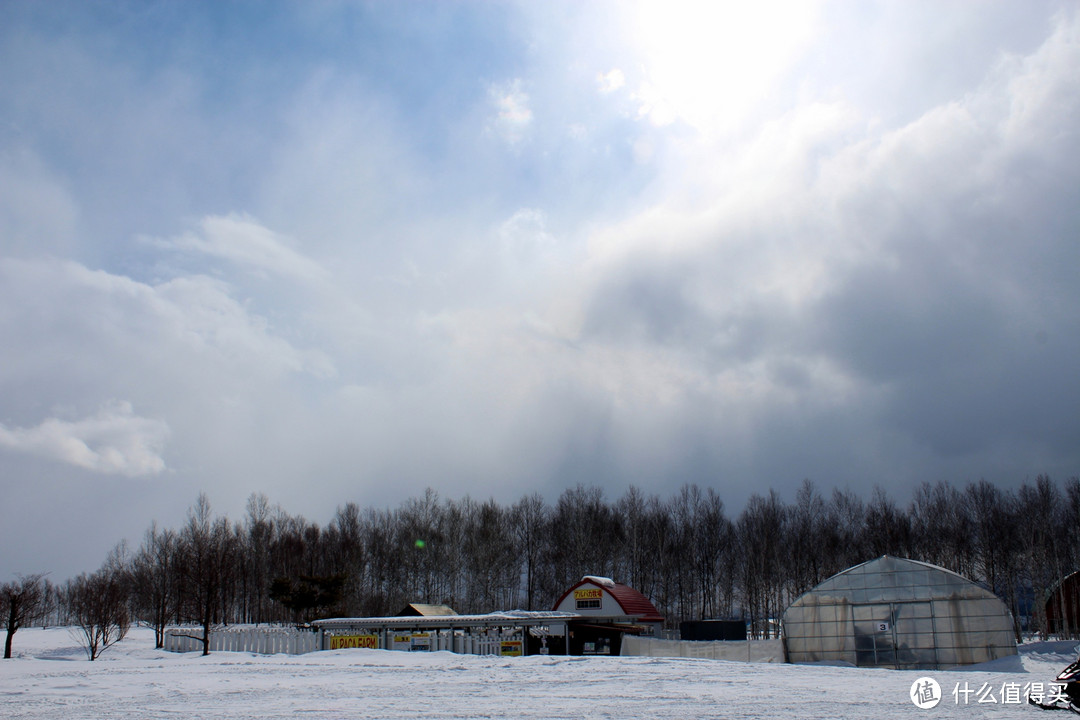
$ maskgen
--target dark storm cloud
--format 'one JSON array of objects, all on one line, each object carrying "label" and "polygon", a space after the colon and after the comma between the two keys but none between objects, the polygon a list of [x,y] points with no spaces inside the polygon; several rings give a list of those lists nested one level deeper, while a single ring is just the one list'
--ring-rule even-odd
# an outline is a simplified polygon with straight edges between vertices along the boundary
[{"label": "dark storm cloud", "polygon": [[[1011,483],[1034,472],[1075,473],[1080,457],[1073,440],[1080,435],[1080,420],[1075,412],[1080,383],[1070,365],[1080,349],[1080,291],[1071,275],[1079,260],[1080,137],[1067,119],[1077,109],[1075,22],[1062,19],[1048,42],[1030,57],[1001,62],[973,92],[889,133],[858,138],[814,159],[810,182],[789,185],[783,177],[806,166],[783,167],[773,181],[789,193],[768,195],[768,210],[753,210],[753,231],[731,227],[730,217],[702,212],[690,222],[624,224],[627,246],[600,276],[586,306],[582,337],[599,344],[679,349],[678,360],[704,386],[709,378],[735,376],[735,383],[712,396],[718,407],[730,407],[752,426],[749,441],[738,433],[740,424],[717,420],[711,440],[700,439],[710,470],[720,478],[741,471],[785,485],[800,473],[822,474],[821,481],[910,483],[920,478],[964,480],[984,476]],[[733,463],[719,450],[733,436],[747,464]],[[686,411],[708,425],[709,412],[686,404]]]}]

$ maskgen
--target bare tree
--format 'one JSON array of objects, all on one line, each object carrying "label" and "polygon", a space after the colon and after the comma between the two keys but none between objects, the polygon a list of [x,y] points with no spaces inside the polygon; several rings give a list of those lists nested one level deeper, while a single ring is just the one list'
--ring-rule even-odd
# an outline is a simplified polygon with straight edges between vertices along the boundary
[{"label": "bare tree", "polygon": [[642,534],[645,551],[638,588],[655,599],[658,609],[663,608],[664,614],[670,614],[675,603],[678,573],[683,558],[676,556],[677,536],[671,503],[657,496],[651,496],[646,503]]},{"label": "bare tree", "polygon": [[945,540],[949,530],[949,516],[946,493],[950,486],[940,481],[936,486],[924,481],[914,490],[913,498],[908,511],[912,534],[912,548],[915,554],[920,560],[952,569],[956,569],[949,564]]},{"label": "bare tree", "polygon": [[46,594],[45,573],[28,575],[18,575],[18,581],[13,581],[0,586],[0,609],[6,618],[7,630],[5,645],[4,658],[9,660],[12,656],[12,644],[15,633],[44,609]]},{"label": "bare tree", "polygon": [[519,563],[510,522],[510,511],[503,509],[493,499],[476,506],[471,514],[466,543],[466,566],[471,580],[470,607],[472,611],[505,607],[514,603],[520,582]]},{"label": "bare tree", "polygon": [[405,597],[412,601],[419,599],[425,602],[437,602],[443,594],[445,575],[448,570],[457,570],[445,566],[446,550],[442,533],[442,518],[445,514],[445,506],[441,503],[437,492],[429,487],[421,498],[414,498],[405,502],[398,513],[395,542],[405,576],[404,581]]},{"label": "bare tree", "polygon": [[270,597],[280,603],[292,613],[293,621],[298,627],[316,618],[321,613],[339,607],[343,599],[346,575],[342,573],[336,575],[319,577],[305,576],[295,579],[280,577],[271,582]]},{"label": "bare tree", "polygon": [[[773,633],[771,622],[791,600],[826,577],[886,552],[943,565],[987,584],[1012,608],[1019,630],[1029,611],[1026,597],[1041,595],[1080,563],[1080,479],[1070,478],[1062,489],[1042,475],[1015,494],[982,482],[959,491],[944,481],[919,487],[909,507],[899,508],[880,486],[866,502],[853,491],[835,489],[827,500],[807,480],[789,507],[773,491],[752,496],[735,524],[725,517],[721,496],[711,488],[688,485],[667,498],[646,495],[632,486],[618,502],[608,503],[599,488],[579,485],[565,490],[553,506],[535,493],[506,508],[493,501],[443,500],[433,489],[393,510],[343,505],[326,528],[289,515],[260,495],[251,496],[246,521],[234,527],[211,516],[209,502],[201,495],[180,532],[151,529],[132,561],[134,611],[154,624],[159,645],[167,622],[198,621],[205,652],[213,623],[284,621],[290,614],[281,603],[268,603],[271,578],[328,578],[347,574],[343,607],[350,614],[381,615],[412,601],[445,602],[463,611],[485,611],[501,606],[547,607],[584,573],[612,576],[641,590],[673,624],[683,618],[741,614],[751,620],[756,636]],[[73,622],[71,609],[61,602],[49,622]],[[1035,602],[1031,625],[1046,630],[1040,602]]]},{"label": "bare tree", "polygon": [[795,505],[791,509],[787,543],[791,550],[787,557],[789,596],[793,599],[815,586],[834,571],[831,565],[831,559],[827,557],[823,541],[826,536],[826,503],[811,480],[805,479],[797,492]]},{"label": "bare tree", "polygon": [[700,501],[700,489],[695,485],[684,485],[680,493],[667,503],[672,523],[671,530],[663,540],[666,553],[676,560],[666,567],[666,584],[670,590],[668,600],[673,623],[693,618],[697,615],[695,607],[697,584],[694,572],[694,512],[696,504]]},{"label": "bare tree", "polygon": [[1025,482],[1018,492],[1019,514],[1032,520],[1023,524],[1020,536],[1020,543],[1025,561],[1024,579],[1030,587],[1034,600],[1029,630],[1036,630],[1044,641],[1050,633],[1047,623],[1045,603],[1048,591],[1062,576],[1060,547],[1065,533],[1061,526],[1064,498],[1057,486],[1047,476],[1038,475],[1034,487]]},{"label": "bare tree", "polygon": [[353,615],[359,611],[360,603],[360,585],[365,563],[362,524],[359,507],[354,503],[349,502],[343,507],[339,506],[333,520],[326,531],[328,549],[331,556],[329,567],[334,574],[344,573],[346,577],[343,593],[344,613]]},{"label": "bare tree", "polygon": [[158,531],[156,524],[152,524],[132,562],[132,600],[137,612],[154,627],[156,648],[164,647],[165,628],[176,616],[179,600],[177,585],[177,575],[179,559],[179,539],[173,530]]},{"label": "bare tree", "polygon": [[737,522],[736,530],[742,556],[741,578],[744,595],[744,608],[748,614],[753,638],[767,638],[779,630],[771,621],[779,617],[783,609],[783,580],[781,576],[783,557],[789,550],[783,546],[783,539],[787,534],[788,510],[774,490],[765,498],[755,493],[751,496]]},{"label": "bare tree", "polygon": [[124,638],[132,624],[128,604],[128,592],[130,577],[124,568],[107,565],[92,575],[81,575],[69,584],[67,600],[77,629],[72,631],[76,638],[83,646],[90,661],[94,661],[101,653]]},{"label": "bare tree", "polygon": [[975,484],[969,484],[965,490],[964,496],[973,525],[973,538],[975,569],[992,591],[1001,594],[1007,593],[1012,583],[1008,570],[1017,564],[1014,559],[1017,554],[1016,520],[1014,516],[1015,499],[1012,494],[1004,493],[985,479]]},{"label": "bare tree", "polygon": [[561,591],[586,574],[609,576],[614,574],[616,549],[621,545],[620,539],[622,532],[621,520],[603,498],[603,491],[599,488],[579,485],[564,491],[557,500],[551,519],[550,548],[553,575],[547,579],[556,585],[548,589],[555,599]]},{"label": "bare tree", "polygon": [[726,550],[733,542],[734,531],[731,522],[725,517],[722,501],[712,488],[702,491],[696,484],[686,484],[668,504],[672,525],[671,531],[664,541],[667,546],[665,552],[678,560],[668,566],[668,585],[674,590],[672,622],[697,618],[716,617],[727,603],[722,596],[721,581],[722,559]]},{"label": "bare tree", "polygon": [[[1060,550],[1062,556],[1062,564],[1067,573],[1080,570],[1080,478],[1072,477],[1065,482],[1065,501],[1062,508],[1064,535]],[[1080,600],[1076,593],[1066,594],[1063,576],[1056,584],[1056,592],[1051,601],[1055,603],[1059,626],[1053,629],[1061,638],[1080,639]]]},{"label": "bare tree", "polygon": [[911,554],[909,550],[911,534],[909,520],[909,516],[899,509],[883,488],[875,486],[870,504],[866,508],[865,530],[872,557],[876,557],[888,554],[907,558]]},{"label": "bare tree", "polygon": [[831,501],[826,510],[826,520],[823,542],[826,549],[826,556],[836,572],[870,559],[865,530],[866,510],[862,499],[848,489],[834,488]]},{"label": "bare tree", "polygon": [[201,636],[191,636],[203,643],[203,655],[208,655],[210,631],[217,621],[223,620],[221,590],[227,579],[227,573],[231,567],[232,533],[226,518],[213,519],[209,501],[205,494],[201,494],[189,514],[188,522],[180,536],[181,561],[179,566],[184,585],[184,615],[198,623],[201,629]]},{"label": "bare tree", "polygon": [[537,609],[536,605],[539,585],[538,578],[543,542],[542,536],[547,522],[548,510],[540,493],[524,496],[512,509],[512,524],[521,555],[521,559],[524,564],[525,588],[525,608],[531,611]]},{"label": "bare tree", "polygon": [[374,616],[400,609],[400,603],[403,598],[401,587],[398,581],[401,572],[400,549],[397,539],[396,515],[389,510],[369,508],[364,519],[364,543],[369,559],[364,578],[363,586],[365,597],[361,607],[361,614]]},{"label": "bare tree", "polygon": [[274,526],[269,499],[263,494],[251,494],[247,502],[247,511],[245,537],[243,545],[243,565],[245,600],[245,621],[263,622],[269,619],[268,595],[271,579],[270,552]]},{"label": "bare tree", "polygon": [[[647,586],[647,574],[646,569],[650,564],[648,558],[648,544],[646,540],[646,520],[648,511],[647,498],[637,486],[631,486],[616,505],[615,512],[622,519],[624,530],[622,537],[622,546],[618,549],[621,561],[620,573],[624,582],[643,591]],[[540,495],[535,495],[542,502]]]}]

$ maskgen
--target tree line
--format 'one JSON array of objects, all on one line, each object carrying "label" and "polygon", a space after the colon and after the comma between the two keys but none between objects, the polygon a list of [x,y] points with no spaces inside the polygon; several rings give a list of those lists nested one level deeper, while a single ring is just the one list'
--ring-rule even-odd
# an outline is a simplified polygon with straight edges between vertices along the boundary
[{"label": "tree line", "polygon": [[[775,620],[796,597],[841,570],[885,554],[925,561],[954,571],[996,592],[1014,614],[1018,639],[1023,631],[1077,637],[1077,628],[1050,628],[1044,599],[1061,579],[1080,568],[1080,478],[1059,483],[1042,475],[1012,491],[982,480],[959,487],[943,482],[918,486],[906,508],[899,505],[880,486],[866,499],[844,488],[825,494],[805,480],[790,503],[774,491],[752,495],[740,513],[730,516],[718,492],[691,484],[664,498],[633,487],[611,502],[599,488],[580,485],[566,490],[551,504],[538,494],[527,494],[515,503],[442,498],[432,489],[392,510],[343,504],[325,527],[288,513],[259,493],[250,497],[241,520],[215,515],[205,494],[198,497],[181,528],[149,527],[137,548],[120,543],[99,570],[55,586],[39,574],[0,586],[0,609],[8,620],[8,655],[13,627],[36,622],[82,627],[90,659],[122,635],[134,618],[155,628],[159,648],[167,625],[186,624],[205,642],[213,626],[243,623],[299,623],[330,615],[375,616],[394,614],[410,602],[446,604],[463,614],[512,609],[549,610],[565,590],[586,574],[608,576],[633,587],[652,600],[672,628],[685,619],[745,618],[754,638],[776,634]],[[34,603],[20,597],[29,585],[39,596]]]}]

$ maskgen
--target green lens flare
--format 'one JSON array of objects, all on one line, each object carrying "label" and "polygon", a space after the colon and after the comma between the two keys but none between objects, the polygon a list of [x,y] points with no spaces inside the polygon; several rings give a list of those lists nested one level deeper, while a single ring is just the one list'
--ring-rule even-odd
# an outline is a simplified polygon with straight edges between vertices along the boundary
[{"label": "green lens flare", "polygon": [[421,539],[416,539],[414,545],[418,548],[423,549],[426,545],[425,541]]}]

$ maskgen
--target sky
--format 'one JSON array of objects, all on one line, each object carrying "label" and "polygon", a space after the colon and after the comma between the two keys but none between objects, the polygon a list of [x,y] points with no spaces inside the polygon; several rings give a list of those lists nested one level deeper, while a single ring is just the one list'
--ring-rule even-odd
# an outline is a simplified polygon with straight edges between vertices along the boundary
[{"label": "sky", "polygon": [[734,515],[752,493],[774,489],[790,501],[802,480],[863,494],[880,485],[901,503],[920,482],[988,480],[1008,489],[1044,473],[1058,480],[1080,474],[1080,130],[1080,6],[1068,1],[722,2],[88,2],[0,1],[0,576],[48,571],[56,582],[97,567],[121,538],[137,545],[150,522],[177,528],[202,491],[217,512],[239,521],[253,492],[323,525],[341,504],[391,508],[431,487],[443,497],[515,501],[537,491],[551,501],[577,483],[598,487],[613,501],[632,486],[666,498],[687,482],[716,489]]}]

